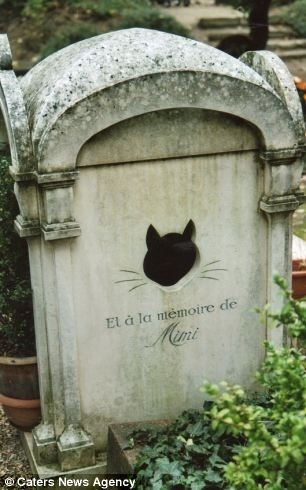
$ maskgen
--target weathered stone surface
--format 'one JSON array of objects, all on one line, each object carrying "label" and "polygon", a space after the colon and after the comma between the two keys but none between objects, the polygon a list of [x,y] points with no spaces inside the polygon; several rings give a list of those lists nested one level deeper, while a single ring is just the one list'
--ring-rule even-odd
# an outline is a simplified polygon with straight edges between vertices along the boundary
[{"label": "weathered stone surface", "polygon": [[299,97],[296,89],[292,81],[292,76],[289,72],[285,64],[274,54],[268,51],[261,51],[257,52],[247,52],[239,59],[251,67],[265,79],[277,92],[285,104],[292,117],[295,127],[299,143],[304,144],[305,142],[305,127],[301,104],[299,102]]},{"label": "weathered stone surface", "polygon": [[[32,69],[22,80],[22,88],[25,96],[33,140],[40,168],[46,171],[72,168],[83,142],[107,127],[131,117],[164,108],[193,107],[222,111],[242,117],[259,127],[267,148],[290,147],[296,143],[292,119],[271,86],[260,76],[244,64],[219,51],[217,56],[214,48],[195,41],[160,32],[141,29],[131,29],[106,34],[78,43],[78,47],[70,46],[51,56]],[[69,148],[65,143],[69,127]],[[83,140],[79,139],[81,129]],[[258,97],[262,101],[258,107]],[[269,119],[264,116],[270,114]]]},{"label": "weathered stone surface", "polygon": [[0,70],[11,70],[12,68],[12,56],[10,46],[8,40],[7,35],[3,34],[0,34]]},{"label": "weathered stone surface", "polygon": [[28,178],[28,173],[32,171],[34,165],[31,138],[28,123],[28,121],[24,105],[23,96],[17,79],[13,71],[7,68],[0,69],[0,103],[2,124],[1,122],[2,132],[7,134],[0,138],[3,140],[9,140],[11,150],[13,171],[25,174],[25,179]]},{"label": "weathered stone surface", "polygon": [[[122,122],[99,133],[84,144],[78,155],[77,162],[78,167],[91,165],[113,164],[166,158],[185,157],[190,156],[191,147],[194,156],[215,153],[222,153],[246,149],[253,150],[259,147],[259,135],[254,132],[253,128],[241,119],[230,115],[213,111],[194,109],[174,109],[148,113]],[[229,129],[231,133],[231,138],[227,137]],[[147,144],[142,144],[145,139]]]},{"label": "weathered stone surface", "polygon": [[[82,227],[82,235],[72,245],[73,295],[80,298],[85,283],[90,287],[89,294],[75,302],[75,324],[79,348],[80,387],[86,428],[94,427],[96,444],[104,446],[106,434],[101,431],[116,411],[117,422],[174,416],[187,407],[202,407],[204,397],[199,390],[204,378],[216,381],[239,381],[250,389],[253,385],[253,374],[261,363],[264,353],[265,327],[260,325],[252,309],[255,305],[265,305],[267,292],[261,285],[265,283],[266,271],[268,229],[264,215],[258,213],[258,203],[261,199],[263,186],[263,170],[253,151],[219,154],[94,167],[83,167],[75,191],[75,210]],[[170,232],[182,234],[190,218],[195,224],[194,242],[198,250],[198,258],[193,268],[178,283],[165,287],[153,281],[144,274],[143,262],[147,252],[146,235],[151,223],[162,237]],[[94,376],[94,373],[109,373],[105,376]]]}]

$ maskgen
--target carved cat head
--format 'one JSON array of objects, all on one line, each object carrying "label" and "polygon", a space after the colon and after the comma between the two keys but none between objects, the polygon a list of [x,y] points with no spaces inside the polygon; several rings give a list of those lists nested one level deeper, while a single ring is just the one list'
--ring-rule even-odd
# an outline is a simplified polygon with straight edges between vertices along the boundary
[{"label": "carved cat head", "polygon": [[191,219],[186,226],[182,234],[178,233],[168,233],[161,237],[154,226],[150,225],[147,230],[146,241],[148,250],[144,258],[143,269],[146,276],[153,281],[163,286],[171,286],[175,284],[191,270],[195,262],[197,253],[197,248],[191,239],[195,231],[195,227],[194,223]]}]

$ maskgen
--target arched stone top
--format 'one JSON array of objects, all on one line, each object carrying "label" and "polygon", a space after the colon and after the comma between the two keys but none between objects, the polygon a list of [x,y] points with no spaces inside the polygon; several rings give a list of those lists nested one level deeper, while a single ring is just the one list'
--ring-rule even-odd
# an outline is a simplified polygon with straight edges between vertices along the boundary
[{"label": "arched stone top", "polygon": [[12,170],[14,174],[20,174],[22,179],[23,175],[34,170],[34,161],[30,131],[22,92],[17,78],[12,69],[12,61],[11,52],[7,36],[1,33],[0,38],[0,126],[2,131],[6,132],[6,135],[0,135],[4,140],[8,139],[9,141],[12,160]]},{"label": "arched stone top", "polygon": [[12,56],[10,47],[7,36],[6,34],[0,34],[0,69],[3,70],[7,70],[12,69]]},{"label": "arched stone top", "polygon": [[298,139],[301,144],[304,144],[305,138],[305,126],[302,108],[296,88],[292,76],[284,62],[276,55],[274,53],[267,51],[256,51],[252,52],[247,52],[241,56],[240,60],[252,68],[264,78],[275,90],[281,98],[287,107],[292,117]]},{"label": "arched stone top", "polygon": [[301,137],[297,132],[292,113],[288,109],[286,103],[273,87],[257,72],[245,64],[203,43],[161,32],[137,28],[109,33],[86,40],[68,47],[51,56],[37,65],[23,78],[21,85],[26,103],[32,138],[40,172],[70,170],[74,168],[78,152],[84,143],[95,134],[112,125],[134,116],[157,110],[187,107],[208,109],[236,115],[254,124],[262,135],[263,147],[270,150],[292,148],[301,144]]}]

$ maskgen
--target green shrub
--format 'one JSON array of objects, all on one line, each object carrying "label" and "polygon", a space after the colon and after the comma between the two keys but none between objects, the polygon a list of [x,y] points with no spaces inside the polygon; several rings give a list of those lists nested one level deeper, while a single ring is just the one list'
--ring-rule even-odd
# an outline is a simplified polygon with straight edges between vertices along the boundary
[{"label": "green shrub", "polygon": [[[218,387],[206,383],[204,388],[207,393],[216,397],[211,413],[214,429],[224,431],[229,435],[245,438],[246,444],[228,465],[225,471],[226,478],[232,488],[243,490],[257,490],[261,489],[278,490],[305,490],[306,483],[306,357],[297,349],[286,347],[278,350],[271,344],[266,342],[266,356],[261,369],[257,376],[258,380],[268,395],[270,403],[265,406],[248,404],[243,390],[238,386],[230,387],[224,382],[225,391],[222,393]],[[283,291],[286,301],[280,313],[267,315],[278,325],[283,325],[291,337],[306,338],[306,301],[299,302],[292,299],[283,279],[277,278],[277,282]]]},{"label": "green shrub", "polygon": [[69,45],[82,40],[101,34],[102,32],[87,23],[83,23],[77,25],[63,28],[50,37],[42,49],[40,56],[40,59],[43,59],[55,52]]},{"label": "green shrub", "polygon": [[[138,27],[149,28],[184,36],[189,36],[189,31],[172,17],[164,14],[161,10],[149,7],[138,6],[143,4],[147,5],[147,1],[135,0],[126,1],[120,0],[109,0],[103,3],[95,2],[91,3],[91,0],[77,0],[74,4],[83,8],[88,7],[89,11],[92,7],[95,15],[106,17],[110,16],[114,17],[119,16],[114,28],[119,29]],[[41,51],[40,59],[44,59],[51,54],[73,43],[101,34],[99,30],[88,23],[83,22],[73,26],[65,27],[61,29],[48,39]]]},{"label": "green shrub", "polygon": [[13,182],[9,174],[8,169],[10,158],[2,153],[0,157],[0,336],[1,354],[25,356],[35,354],[35,341],[31,291],[27,245],[25,239],[20,239],[14,231],[13,223],[18,213],[18,207],[13,190]]},{"label": "green shrub", "polygon": [[187,37],[189,36],[189,30],[186,28],[172,17],[164,14],[161,10],[154,8],[146,8],[140,7],[133,9],[123,11],[122,16],[117,28],[120,29],[139,27],[158,30]]},{"label": "green shrub", "polygon": [[27,0],[24,7],[22,12],[24,16],[35,18],[39,17],[47,8],[48,6],[46,0]]},{"label": "green shrub", "polygon": [[94,0],[67,0],[67,3],[72,6],[88,11],[95,16],[102,19],[105,19],[117,16],[125,9],[134,9],[138,7],[150,7],[151,5],[150,0],[102,0],[98,1]]},{"label": "green shrub", "polygon": [[0,7],[2,6],[9,9],[20,13],[24,16],[34,18],[38,17],[50,6],[50,2],[47,0],[0,0]]},{"label": "green shrub", "polygon": [[296,0],[286,11],[283,17],[284,22],[291,26],[297,34],[303,37],[306,37],[306,0]]},{"label": "green shrub", "polygon": [[0,0],[0,7],[2,6],[12,8],[22,13],[23,16],[34,18],[39,18],[41,14],[51,9],[61,7],[74,7],[98,16],[98,17],[105,18],[110,17],[119,13],[126,8],[135,8],[139,6],[149,7],[151,4],[151,0],[63,0],[59,2],[56,0]]}]

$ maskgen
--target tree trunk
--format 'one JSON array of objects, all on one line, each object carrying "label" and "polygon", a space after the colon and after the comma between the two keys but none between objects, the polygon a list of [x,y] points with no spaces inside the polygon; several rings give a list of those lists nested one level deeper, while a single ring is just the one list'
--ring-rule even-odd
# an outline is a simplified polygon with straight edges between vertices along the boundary
[{"label": "tree trunk", "polygon": [[268,39],[269,33],[268,18],[268,14],[271,2],[271,0],[255,0],[249,15],[250,37],[254,44],[254,49],[257,50],[265,49]]}]

